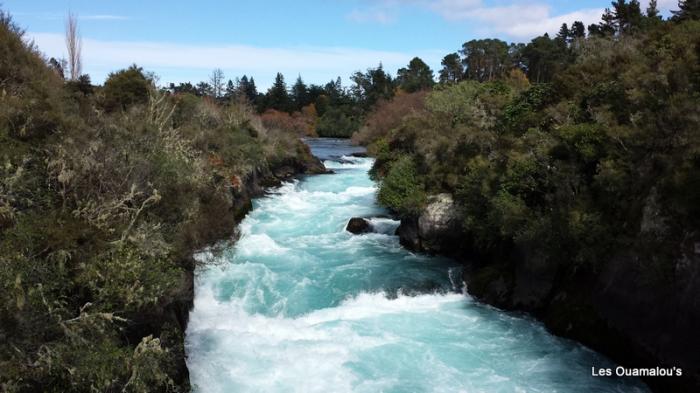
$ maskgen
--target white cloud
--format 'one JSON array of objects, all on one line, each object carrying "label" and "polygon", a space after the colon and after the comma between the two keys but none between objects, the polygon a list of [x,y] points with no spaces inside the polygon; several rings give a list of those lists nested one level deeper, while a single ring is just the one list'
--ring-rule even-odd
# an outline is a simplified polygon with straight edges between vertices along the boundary
[{"label": "white cloud", "polygon": [[392,10],[383,8],[375,8],[371,9],[363,10],[356,9],[346,16],[350,20],[361,23],[374,22],[382,24],[388,24],[396,20],[396,15]]},{"label": "white cloud", "polygon": [[[499,5],[488,5],[482,0],[381,0],[365,10],[358,10],[354,12],[357,17],[363,14],[364,18],[352,18],[355,20],[385,22],[385,18],[379,17],[372,18],[368,17],[370,10],[382,10],[383,15],[389,15],[392,21],[396,19],[402,6],[418,6],[431,11],[452,22],[469,22],[471,27],[478,33],[483,35],[500,36],[516,40],[528,40],[546,32],[552,34],[557,32],[563,23],[571,24],[575,21],[581,21],[586,25],[599,22],[604,8],[585,8],[570,12],[557,14],[547,2],[527,2],[516,0],[498,2]],[[674,8],[677,0],[658,0],[659,8],[663,11]],[[642,6],[645,10],[649,0],[642,1]]]},{"label": "white cloud", "polygon": [[563,23],[571,24],[575,21],[581,21],[586,25],[599,22],[604,9],[585,9],[558,15],[552,15],[550,6],[534,4],[535,5],[516,5],[504,7],[482,8],[476,10],[467,18],[483,22],[481,30],[486,33],[503,33],[515,39],[528,39],[546,33],[555,34]]},{"label": "white cloud", "polygon": [[603,12],[603,8],[595,8],[583,9],[563,14],[553,14],[552,9],[549,5],[541,3],[518,3],[502,6],[484,6],[480,0],[434,0],[429,7],[448,20],[478,22],[475,26],[477,31],[483,34],[503,34],[514,39],[529,39],[544,33],[556,33],[563,23],[571,24],[575,21],[581,21],[586,25],[598,22]]},{"label": "white cloud", "polygon": [[458,20],[468,18],[477,9],[482,7],[482,0],[427,0],[423,2],[425,6],[449,20]]},{"label": "white cloud", "polygon": [[[406,65],[414,55],[419,55],[432,65],[438,64],[445,50],[426,51],[411,53],[340,47],[259,47],[243,45],[224,45],[220,46],[190,45],[160,42],[142,42],[106,41],[83,38],[83,63],[86,72],[90,73],[94,81],[101,82],[109,72],[126,67],[134,63],[160,75],[163,82],[173,82],[205,80],[212,69],[221,68],[231,77],[244,74],[253,75],[261,86],[265,86],[273,79],[276,72],[281,72],[291,79],[300,73],[310,82],[323,83],[339,75],[345,78],[353,72],[375,66],[381,61],[389,71]],[[27,33],[48,57],[65,57],[64,35],[53,33]]]}]

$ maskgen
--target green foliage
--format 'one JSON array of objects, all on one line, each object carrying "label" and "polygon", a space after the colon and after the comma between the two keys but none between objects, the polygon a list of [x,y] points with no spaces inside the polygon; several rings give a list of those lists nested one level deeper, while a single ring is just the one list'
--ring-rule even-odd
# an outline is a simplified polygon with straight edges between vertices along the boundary
[{"label": "green foliage", "polygon": [[407,156],[403,156],[395,161],[387,175],[383,178],[380,190],[378,195],[378,199],[381,203],[402,214],[417,214],[425,203],[425,197],[423,181],[418,174],[416,166],[411,157]]},{"label": "green foliage", "polygon": [[241,213],[242,180],[265,175],[275,163],[306,162],[311,158],[296,136],[264,128],[249,106],[237,102],[222,106],[209,99],[183,93],[171,96],[154,90],[150,78],[137,66],[111,74],[104,87],[93,90],[88,77],[65,83],[54,69],[48,68],[36,50],[22,40],[21,32],[5,14],[0,14],[0,251],[0,390],[11,392],[142,392],[187,390],[188,384],[181,372],[184,363],[183,342],[177,312],[189,296],[188,276],[193,272],[192,253],[230,235],[235,226],[234,213]]},{"label": "green foliage", "polygon": [[511,132],[516,133],[522,133],[533,127],[546,127],[548,116],[541,111],[547,104],[555,100],[553,87],[549,84],[538,84],[533,86],[507,105],[504,112],[505,127]]},{"label": "green foliage", "polygon": [[409,63],[408,67],[399,69],[397,75],[397,83],[402,90],[409,93],[431,88],[434,84],[434,77],[433,72],[427,64],[421,59],[415,56]]},{"label": "green foliage", "polygon": [[110,74],[105,82],[103,91],[104,97],[103,105],[108,111],[125,110],[133,105],[140,104],[145,104],[148,100],[150,92],[152,88],[152,81],[144,74],[143,69],[135,65],[131,65],[128,69],[121,70]]},{"label": "green foliage", "polygon": [[[474,63],[472,79],[458,83],[443,83],[426,96],[424,108],[418,117],[403,113],[401,119],[391,121],[391,131],[358,133],[378,157],[372,174],[382,181],[378,200],[405,215],[415,215],[420,204],[410,200],[408,189],[420,196],[446,192],[453,194],[463,213],[463,232],[481,254],[508,255],[513,248],[573,273],[582,270],[597,272],[608,259],[634,245],[647,249],[655,262],[645,267],[669,278],[679,252],[678,240],[700,229],[698,220],[700,121],[700,76],[700,22],[647,24],[636,10],[625,15],[611,13],[610,20],[623,34],[583,39],[579,23],[576,35],[566,27],[559,38],[540,37],[524,53],[528,77],[552,82],[529,87],[515,78],[488,81],[492,64],[496,74],[505,60],[502,43],[471,42],[465,50],[467,56],[490,57],[485,63]],[[381,106],[369,119],[385,110]]]},{"label": "green foliage", "polygon": [[439,71],[439,80],[441,84],[450,83],[454,83],[458,82],[462,80],[464,76],[464,69],[460,58],[458,53],[447,54],[442,60],[440,64],[444,67]]},{"label": "green foliage", "polygon": [[348,108],[330,107],[320,118],[316,130],[317,134],[322,137],[332,137],[349,138],[359,127],[359,122],[357,118],[348,112]]}]

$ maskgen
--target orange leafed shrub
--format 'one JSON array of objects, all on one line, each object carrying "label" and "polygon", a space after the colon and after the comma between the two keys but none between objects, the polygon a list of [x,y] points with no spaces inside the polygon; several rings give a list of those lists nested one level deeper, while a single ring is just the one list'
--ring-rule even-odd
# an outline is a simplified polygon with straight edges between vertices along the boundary
[{"label": "orange leafed shrub", "polygon": [[369,114],[362,128],[354,134],[352,138],[354,143],[363,145],[367,145],[381,138],[393,129],[399,126],[404,118],[410,114],[423,111],[425,107],[425,99],[428,93],[426,90],[413,93],[407,93],[401,92],[394,97],[391,101],[380,102],[373,112]]},{"label": "orange leafed shrub", "polygon": [[284,131],[306,136],[315,136],[316,132],[315,130],[318,117],[315,108],[313,104],[302,108],[302,112],[295,112],[290,115],[289,113],[270,109],[265,112],[261,115],[261,119],[265,127],[269,129],[278,129]]}]

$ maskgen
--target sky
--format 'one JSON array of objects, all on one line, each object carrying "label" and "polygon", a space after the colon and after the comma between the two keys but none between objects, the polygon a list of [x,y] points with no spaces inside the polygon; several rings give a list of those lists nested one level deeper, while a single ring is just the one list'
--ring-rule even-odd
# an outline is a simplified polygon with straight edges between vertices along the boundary
[{"label": "sky", "polygon": [[[346,86],[353,72],[382,64],[393,75],[413,57],[419,56],[437,71],[443,56],[459,50],[464,42],[480,38],[499,38],[509,42],[525,42],[546,32],[555,34],[561,24],[581,20],[587,25],[598,21],[609,0],[316,0],[303,1],[261,0],[256,1],[170,0],[1,0],[0,8],[11,14],[15,21],[48,57],[67,57],[63,34],[66,15],[71,12],[77,15],[83,43],[83,71],[90,74],[94,83],[102,83],[110,72],[136,64],[159,76],[159,84],[206,81],[214,68],[221,68],[228,80],[245,75],[254,77],[259,88],[264,90],[271,84],[277,72],[283,73],[290,84],[300,74],[307,83],[325,83],[340,76]],[[658,0],[661,10],[675,9],[676,0]],[[642,0],[645,8],[649,0]]]}]

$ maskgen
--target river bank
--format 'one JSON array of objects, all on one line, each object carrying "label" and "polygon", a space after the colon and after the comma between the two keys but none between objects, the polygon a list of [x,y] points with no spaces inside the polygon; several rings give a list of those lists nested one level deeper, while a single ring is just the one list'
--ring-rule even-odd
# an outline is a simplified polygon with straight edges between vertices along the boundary
[{"label": "river bank", "polygon": [[644,247],[640,244],[612,257],[601,271],[572,270],[560,261],[546,260],[524,248],[512,243],[500,245],[493,253],[486,254],[477,252],[469,234],[462,230],[461,223],[464,217],[448,193],[430,198],[425,210],[417,217],[404,217],[397,231],[403,245],[415,252],[448,255],[462,261],[464,267],[463,278],[468,292],[480,301],[505,310],[526,312],[540,320],[553,334],[573,339],[609,356],[623,368],[647,370],[664,369],[682,370],[664,375],[645,373],[639,374],[655,392],[696,392],[700,386],[697,352],[687,349],[700,347],[700,341],[695,333],[698,321],[696,302],[699,288],[697,268],[700,260],[692,245],[692,237],[677,243],[684,256],[678,260],[674,277],[681,280],[682,285],[671,287],[667,281],[659,279],[653,266],[645,265]]}]

